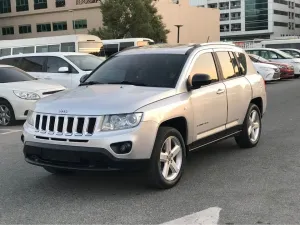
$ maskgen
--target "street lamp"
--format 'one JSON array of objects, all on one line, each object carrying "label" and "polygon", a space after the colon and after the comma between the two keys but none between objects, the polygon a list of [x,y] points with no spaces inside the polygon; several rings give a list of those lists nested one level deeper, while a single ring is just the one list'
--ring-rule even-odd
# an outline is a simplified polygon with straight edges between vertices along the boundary
[{"label": "street lamp", "polygon": [[173,26],[177,27],[177,43],[179,43],[180,39],[180,28],[184,25],[175,25]]}]

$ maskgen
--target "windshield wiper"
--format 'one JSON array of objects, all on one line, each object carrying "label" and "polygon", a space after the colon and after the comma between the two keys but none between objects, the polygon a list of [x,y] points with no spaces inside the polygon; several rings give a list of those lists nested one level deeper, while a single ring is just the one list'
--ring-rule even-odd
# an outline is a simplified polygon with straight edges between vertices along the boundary
[{"label": "windshield wiper", "polygon": [[87,82],[79,84],[79,86],[92,85],[103,84],[103,83],[95,81],[91,81]]},{"label": "windshield wiper", "polygon": [[148,86],[146,84],[137,82],[123,81],[121,82],[116,82],[106,83],[109,84],[123,84],[127,85],[142,86]]}]

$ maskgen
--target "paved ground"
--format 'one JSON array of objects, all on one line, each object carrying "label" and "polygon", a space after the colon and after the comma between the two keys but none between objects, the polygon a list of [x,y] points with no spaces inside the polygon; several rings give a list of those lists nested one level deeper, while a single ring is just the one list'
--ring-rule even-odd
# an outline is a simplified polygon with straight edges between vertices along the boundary
[{"label": "paved ground", "polygon": [[[237,148],[233,140],[227,140],[209,147],[192,155],[183,178],[177,187],[166,191],[155,191],[145,187],[141,174],[108,173],[84,174],[68,177],[56,177],[47,173],[43,169],[24,163],[19,132],[11,133],[0,131],[0,223],[20,223],[24,224],[53,223],[73,223],[80,224],[84,223],[133,224],[159,224],[185,216],[212,207],[221,208],[219,220],[219,224],[254,224],[258,223],[283,224],[298,224],[300,220],[300,196],[299,192],[300,182],[299,176],[300,170],[300,141],[299,137],[300,129],[300,80],[283,81],[268,85],[268,107],[266,116],[263,120],[264,124],[262,138],[258,147],[250,150],[241,150]],[[20,125],[11,129],[19,130]]]}]

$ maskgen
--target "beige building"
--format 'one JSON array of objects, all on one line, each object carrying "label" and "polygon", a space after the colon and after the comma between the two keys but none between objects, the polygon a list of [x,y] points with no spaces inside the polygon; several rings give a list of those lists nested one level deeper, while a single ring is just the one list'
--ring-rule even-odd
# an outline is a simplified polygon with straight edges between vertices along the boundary
[{"label": "beige building", "polygon": [[[5,40],[25,38],[52,36],[71,34],[79,34],[86,33],[91,29],[101,27],[102,21],[99,5],[99,0],[0,0],[0,40]],[[180,29],[180,43],[200,42],[207,41],[208,37],[210,41],[220,41],[219,20],[219,10],[215,9],[200,8],[189,5],[189,0],[181,0],[180,4],[176,4],[171,0],[157,0],[155,3],[167,27],[171,31],[168,35],[168,43],[177,43],[177,27],[174,25],[183,25]]]}]

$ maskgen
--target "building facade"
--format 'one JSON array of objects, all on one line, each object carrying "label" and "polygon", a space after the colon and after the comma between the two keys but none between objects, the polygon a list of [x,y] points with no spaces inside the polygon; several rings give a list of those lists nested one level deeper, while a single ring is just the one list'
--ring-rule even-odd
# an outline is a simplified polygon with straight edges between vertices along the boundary
[{"label": "building facade", "polygon": [[0,40],[5,40],[27,38],[49,36],[54,36],[72,34],[85,34],[91,29],[100,27],[102,23],[102,19],[99,7],[99,0],[0,0]]},{"label": "building facade", "polygon": [[[102,19],[99,0],[0,0],[0,40],[22,39],[25,38],[55,36],[73,34],[85,34],[94,28],[98,28],[102,26]],[[163,20],[170,32],[168,35],[168,43],[177,43],[178,31],[176,25],[180,25],[180,43],[185,43],[209,41],[220,41],[219,21],[220,13],[218,9],[202,8],[191,6],[187,0],[156,0],[154,3],[158,10],[158,14],[162,15]]]},{"label": "building facade", "polygon": [[243,40],[259,38],[273,39],[274,38],[289,36],[296,36],[300,35],[300,0],[190,0],[190,4],[195,6],[211,8],[218,8],[220,11],[220,28],[221,40]]}]

